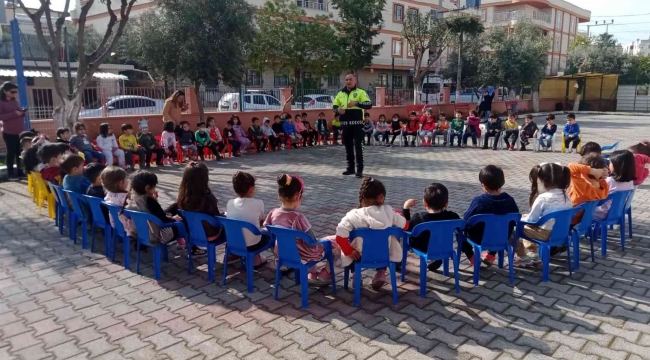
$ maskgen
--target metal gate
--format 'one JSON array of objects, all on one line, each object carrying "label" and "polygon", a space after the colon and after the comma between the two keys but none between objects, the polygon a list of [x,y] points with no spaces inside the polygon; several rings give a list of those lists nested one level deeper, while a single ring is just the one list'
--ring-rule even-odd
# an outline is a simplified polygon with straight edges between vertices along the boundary
[{"label": "metal gate", "polygon": [[650,85],[621,85],[618,87],[617,100],[617,111],[627,111],[650,112],[650,94],[649,96]]}]

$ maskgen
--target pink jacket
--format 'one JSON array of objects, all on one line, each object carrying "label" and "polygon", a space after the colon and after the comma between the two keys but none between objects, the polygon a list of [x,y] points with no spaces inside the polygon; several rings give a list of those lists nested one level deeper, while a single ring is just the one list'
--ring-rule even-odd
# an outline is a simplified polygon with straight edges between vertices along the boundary
[{"label": "pink jacket", "polygon": [[481,118],[472,116],[469,116],[467,119],[469,126],[471,126],[474,128],[478,138],[482,137],[481,136],[481,131],[479,126],[480,124]]},{"label": "pink jacket", "polygon": [[635,174],[636,178],[633,184],[636,186],[642,184],[646,179],[649,176],[650,170],[644,166],[650,162],[650,157],[643,154],[634,153],[635,163]]},{"label": "pink jacket", "polygon": [[293,123],[296,129],[296,132],[300,133],[306,130],[306,128],[304,124],[300,121],[301,122],[295,121]]}]

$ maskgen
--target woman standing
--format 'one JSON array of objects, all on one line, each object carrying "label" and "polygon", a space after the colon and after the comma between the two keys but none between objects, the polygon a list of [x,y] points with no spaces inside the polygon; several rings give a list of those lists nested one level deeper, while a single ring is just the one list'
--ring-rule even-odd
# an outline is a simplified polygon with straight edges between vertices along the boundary
[{"label": "woman standing", "polygon": [[483,97],[479,105],[479,114],[484,118],[486,122],[490,120],[489,119],[491,114],[492,102],[494,98],[494,86],[489,86],[486,92],[484,89]]},{"label": "woman standing", "polygon": [[[2,135],[7,149],[7,155],[6,160],[8,179],[14,179],[25,176],[20,168],[20,149],[19,134],[25,130],[24,119],[27,110],[22,110],[20,105],[16,99],[18,92],[18,86],[9,82],[5,82],[0,87],[0,119],[3,123]],[[14,173],[14,163],[17,169]]]},{"label": "woman standing", "polygon": [[182,90],[177,90],[167,99],[165,100],[165,104],[163,109],[162,116],[163,123],[169,121],[173,121],[177,131],[182,118],[181,114],[188,109],[188,105],[185,102],[185,92]]}]

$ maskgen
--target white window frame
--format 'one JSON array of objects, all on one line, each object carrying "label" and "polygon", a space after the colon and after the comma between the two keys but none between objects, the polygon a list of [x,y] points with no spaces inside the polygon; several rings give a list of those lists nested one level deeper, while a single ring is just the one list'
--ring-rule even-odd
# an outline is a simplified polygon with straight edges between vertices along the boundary
[{"label": "white window frame", "polygon": [[[393,39],[392,41],[391,52],[392,56],[399,57],[403,56],[403,44],[401,40]],[[399,44],[398,46],[399,48],[399,52],[396,52],[396,45]]]},{"label": "white window frame", "polygon": [[[394,4],[393,9],[393,20],[397,22],[403,22],[404,20],[404,5],[400,4]],[[399,7],[400,9],[401,7],[401,12],[399,11],[397,11]]]}]

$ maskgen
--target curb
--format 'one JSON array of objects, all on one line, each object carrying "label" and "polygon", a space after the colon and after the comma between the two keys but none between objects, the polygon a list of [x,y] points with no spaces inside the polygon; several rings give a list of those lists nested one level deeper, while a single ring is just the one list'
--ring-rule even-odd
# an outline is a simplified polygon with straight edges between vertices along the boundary
[{"label": "curb", "polygon": [[589,111],[575,111],[577,112],[569,111],[554,111],[550,112],[546,112],[530,113],[523,115],[518,115],[518,118],[522,118],[526,115],[541,116],[545,116],[551,114],[555,115],[559,115],[571,113],[580,114],[606,115],[611,115],[634,116],[650,116],[650,113],[638,112],[611,112]]}]

